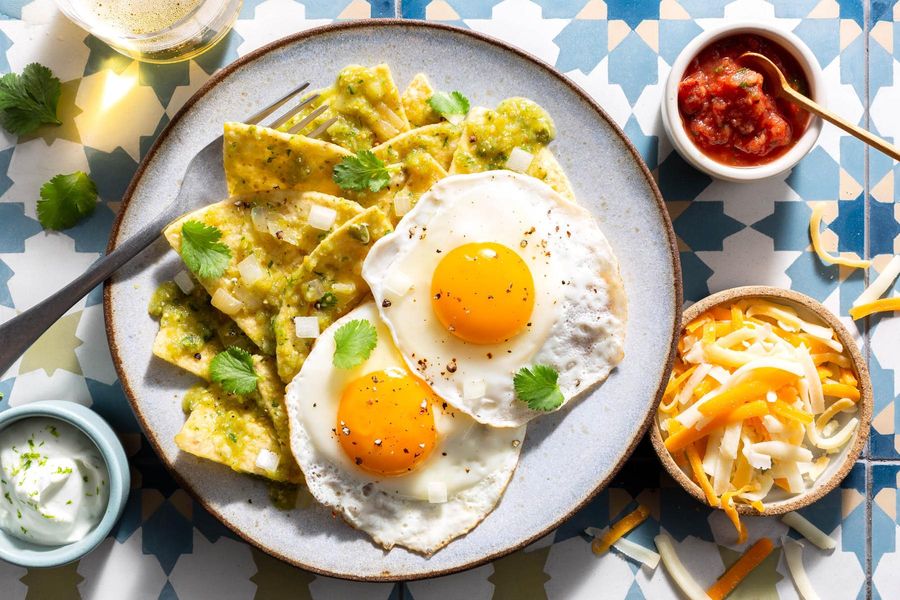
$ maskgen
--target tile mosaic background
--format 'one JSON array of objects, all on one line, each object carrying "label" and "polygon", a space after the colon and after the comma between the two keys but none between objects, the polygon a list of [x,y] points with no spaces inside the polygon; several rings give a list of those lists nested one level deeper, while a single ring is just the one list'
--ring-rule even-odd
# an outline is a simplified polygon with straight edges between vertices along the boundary
[{"label": "tile mosaic background", "polygon": [[[63,18],[50,0],[0,0],[0,72],[18,71],[34,60],[49,66],[64,83],[59,114],[65,125],[17,139],[0,130],[0,322],[33,305],[100,256],[124,191],[143,154],[179,107],[217,68],[280,36],[337,20],[394,16],[445,22],[500,37],[548,61],[596,97],[636,145],[660,183],[678,236],[688,302],[738,284],[771,284],[807,292],[841,314],[900,245],[900,166],[827,125],[815,150],[788,175],[746,187],[714,181],[688,167],[665,138],[657,109],[670,64],[687,40],[727,19],[747,17],[771,21],[798,34],[813,50],[825,72],[830,107],[891,140],[900,136],[900,3],[882,0],[661,0],[371,0],[246,0],[233,31],[215,49],[189,62],[167,66],[139,64],[116,53]],[[2,598],[146,598],[150,599],[235,598],[507,599],[518,598],[677,598],[663,570],[651,572],[615,552],[597,559],[582,532],[586,526],[604,526],[641,502],[652,508],[652,517],[628,537],[649,546],[658,530],[669,531],[695,577],[709,584],[739,553],[723,516],[698,505],[664,476],[650,448],[643,444],[613,484],[563,527],[522,551],[466,573],[403,585],[350,583],[317,576],[288,566],[239,541],[174,483],[140,433],[109,360],[98,290],[77,305],[0,380],[1,408],[53,397],[72,398],[101,412],[123,436],[132,460],[134,485],[123,520],[99,549],[76,564],[49,571],[27,570],[0,562]],[[876,393],[876,409],[870,446],[843,485],[803,514],[841,541],[830,554],[806,545],[803,559],[822,598],[900,598],[900,412],[894,408],[900,392],[900,317],[883,316],[847,324],[867,350]],[[90,218],[65,233],[43,233],[34,209],[40,185],[56,172],[88,171],[98,184],[102,203]],[[823,266],[810,250],[806,228],[812,205],[826,202],[828,230],[824,237],[831,250],[875,258],[870,274]],[[735,593],[732,598],[797,598],[779,549]],[[750,519],[751,538],[789,534],[777,519]]]}]

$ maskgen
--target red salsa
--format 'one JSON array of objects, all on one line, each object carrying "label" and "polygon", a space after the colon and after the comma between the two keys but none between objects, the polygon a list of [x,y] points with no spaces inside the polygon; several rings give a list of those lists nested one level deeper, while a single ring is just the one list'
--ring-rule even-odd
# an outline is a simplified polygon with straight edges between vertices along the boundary
[{"label": "red salsa", "polygon": [[679,86],[679,109],[686,130],[699,150],[718,162],[733,166],[754,166],[770,162],[787,152],[802,135],[808,123],[809,114],[794,104],[777,98],[766,90],[761,74],[742,66],[737,58],[746,51],[757,52],[771,59],[784,74],[788,82],[801,93],[808,94],[809,86],[803,70],[795,58],[774,41],[753,34],[739,34],[716,41],[701,51],[689,65]]}]

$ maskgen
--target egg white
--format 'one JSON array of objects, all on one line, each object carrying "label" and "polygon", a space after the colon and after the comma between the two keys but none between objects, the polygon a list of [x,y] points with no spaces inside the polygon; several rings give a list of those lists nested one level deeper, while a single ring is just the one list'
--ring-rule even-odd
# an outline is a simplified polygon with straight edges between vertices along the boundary
[{"label": "egg white", "polygon": [[[382,477],[360,469],[342,449],[337,438],[337,413],[342,392],[348,383],[364,374],[393,367],[405,367],[405,363],[393,344],[389,331],[381,321],[374,303],[368,301],[337,321],[320,335],[300,372],[287,387],[286,403],[290,426],[292,452],[304,473],[310,492],[320,502],[339,512],[349,524],[369,534],[379,544],[388,549],[396,545],[427,554],[431,554],[478,524],[496,505],[515,469],[525,432],[525,427],[497,429],[480,424],[449,406],[446,412],[438,402],[431,407],[438,439],[431,454],[410,473],[394,477]],[[377,327],[378,343],[368,359],[353,369],[338,369],[331,364],[335,348],[334,333],[348,321],[364,318]],[[428,499],[428,485],[438,481],[447,487],[448,502],[431,504]]]},{"label": "egg white", "polygon": [[[419,373],[443,399],[480,422],[497,427],[516,427],[541,414],[514,397],[513,376],[522,368],[540,363],[554,367],[559,374],[558,383],[566,401],[604,380],[623,357],[627,312],[625,294],[614,253],[591,213],[564,198],[539,180],[509,171],[492,171],[484,173],[452,176],[437,182],[400,221],[395,231],[377,241],[364,262],[362,275],[370,287],[380,312],[409,368]],[[535,284],[535,303],[529,326],[515,337],[498,344],[472,344],[453,335],[439,322],[432,308],[431,279],[444,253],[470,242],[498,242],[515,251],[527,262]],[[485,393],[479,398],[465,392],[484,383]]]}]

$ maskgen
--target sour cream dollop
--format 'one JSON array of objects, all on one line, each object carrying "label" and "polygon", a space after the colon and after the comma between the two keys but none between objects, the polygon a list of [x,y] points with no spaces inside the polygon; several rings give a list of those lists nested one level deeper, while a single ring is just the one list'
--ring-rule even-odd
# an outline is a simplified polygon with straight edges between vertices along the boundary
[{"label": "sour cream dollop", "polygon": [[20,420],[0,432],[0,528],[21,539],[41,545],[59,545],[79,541],[98,524],[104,514],[108,501],[109,491],[107,467],[96,446],[82,431],[67,423],[55,419],[34,417]]}]

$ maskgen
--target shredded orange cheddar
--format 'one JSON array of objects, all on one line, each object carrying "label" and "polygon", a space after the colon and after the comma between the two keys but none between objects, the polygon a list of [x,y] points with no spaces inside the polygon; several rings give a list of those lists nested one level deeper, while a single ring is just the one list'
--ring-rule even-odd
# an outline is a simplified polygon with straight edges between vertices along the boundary
[{"label": "shredded orange cheddar", "polygon": [[[859,382],[851,369],[853,365],[836,333],[825,323],[813,323],[800,316],[794,307],[753,297],[710,309],[686,325],[678,344],[679,360],[664,393],[665,402],[658,408],[658,419],[663,428],[664,444],[679,466],[701,489],[708,504],[723,509],[743,542],[747,530],[741,525],[736,503],[741,502],[763,513],[765,498],[745,497],[749,491],[758,494],[772,485],[772,479],[758,467],[750,446],[765,441],[809,450],[821,461],[830,461],[838,438],[823,435],[824,426],[839,412],[858,412],[853,398],[859,398]],[[770,456],[773,468],[795,467],[797,452]],[[790,487],[802,486],[793,476],[776,482],[791,493]],[[811,485],[809,474],[800,474],[803,486]],[[839,436],[841,441],[852,431],[846,427]],[[698,377],[698,369],[709,370],[704,378]],[[823,407],[819,401],[819,394],[826,396]],[[673,407],[675,396],[683,400]],[[687,385],[694,386],[687,398]]]},{"label": "shredded orange cheddar", "polygon": [[840,382],[844,384],[854,386],[854,387],[858,386],[858,381],[857,379],[851,370],[844,368],[840,368]]},{"label": "shredded orange cheddar", "polygon": [[619,539],[646,520],[650,513],[649,509],[639,504],[638,508],[621,519],[612,526],[602,538],[595,538],[592,542],[592,549],[594,553],[599,555],[607,552],[612,545]]},{"label": "shredded orange cheddar", "polygon": [[822,384],[822,391],[827,396],[832,396],[841,398],[845,397],[855,401],[859,400],[861,396],[859,390],[854,386],[838,383]]},{"label": "shredded orange cheddar", "polygon": [[878,300],[851,308],[849,312],[852,319],[857,320],[869,315],[880,312],[896,311],[900,310],[900,297],[892,297],[888,298],[882,298]]},{"label": "shredded orange cheddar", "polygon": [[686,447],[686,453],[695,479],[705,494],[708,502],[711,506],[715,507],[719,505],[719,501],[714,492],[710,482],[703,469],[702,463],[695,445],[692,444]]},{"label": "shredded orange cheddar", "polygon": [[775,402],[770,404],[771,413],[776,416],[781,417],[786,420],[792,420],[804,424],[811,423],[813,420],[813,415],[804,411],[797,409],[780,399],[777,399]]},{"label": "shredded orange cheddar", "polygon": [[734,526],[738,533],[738,538],[737,543],[741,544],[746,541],[747,533],[746,528],[742,525],[734,503],[733,496],[739,492],[739,490],[731,490],[724,493],[721,498],[721,506],[727,516]]},{"label": "shredded orange cheddar", "polygon": [[769,538],[762,538],[754,544],[706,591],[711,600],[723,600],[758,566],[767,558],[775,546]]}]

